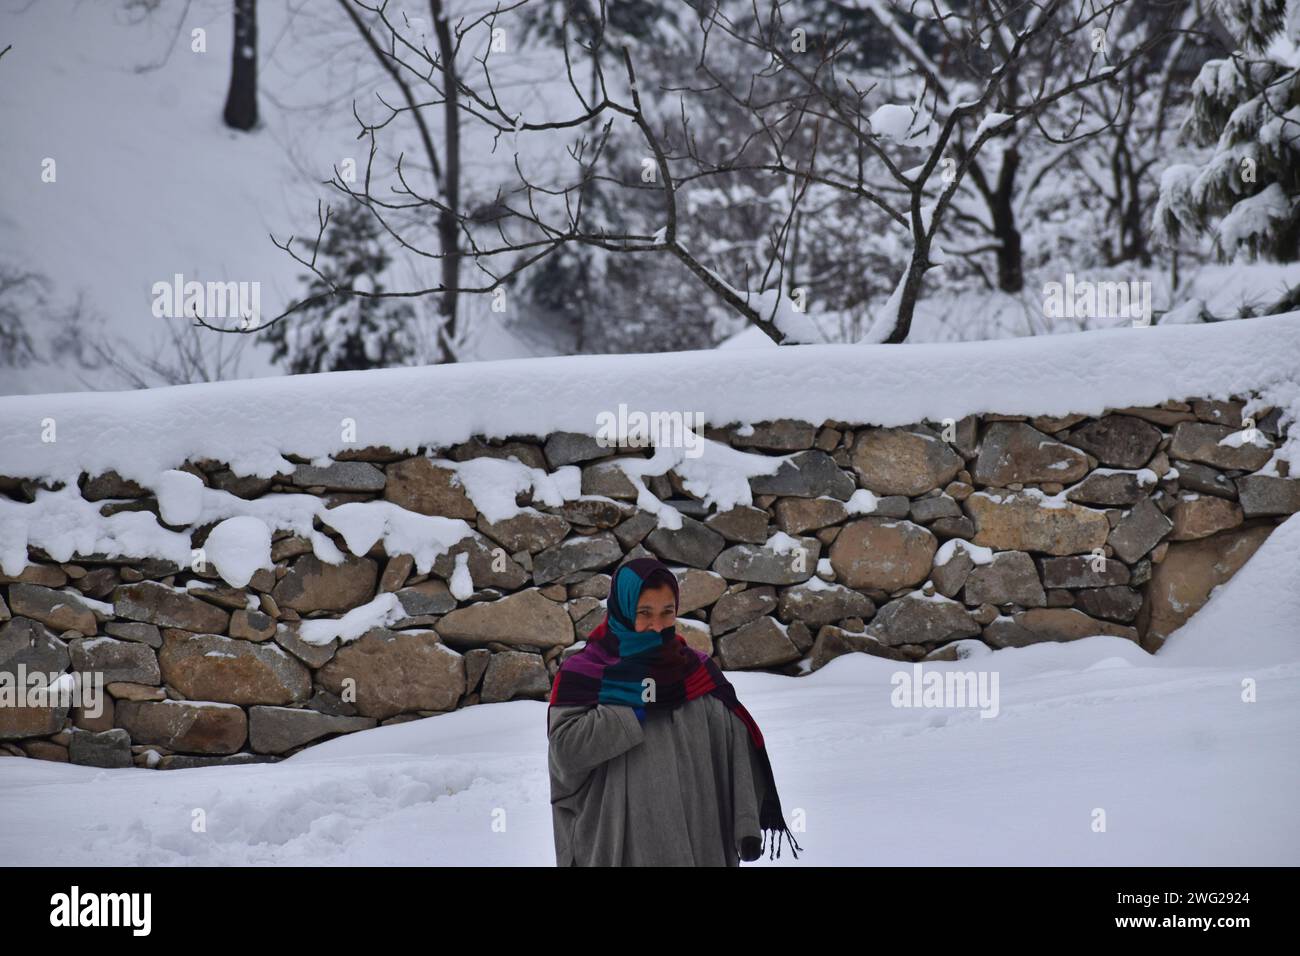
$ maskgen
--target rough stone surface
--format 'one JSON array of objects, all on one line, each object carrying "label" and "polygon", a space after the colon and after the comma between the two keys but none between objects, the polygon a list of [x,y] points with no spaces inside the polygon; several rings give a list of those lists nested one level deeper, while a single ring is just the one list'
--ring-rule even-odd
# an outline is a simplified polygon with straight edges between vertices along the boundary
[{"label": "rough stone surface", "polygon": [[248,717],[249,744],[254,752],[265,754],[284,754],[291,750],[335,735],[370,729],[377,726],[377,721],[370,717],[328,715],[311,709],[268,706],[254,706],[249,708]]},{"label": "rough stone surface", "polygon": [[894,646],[909,644],[934,644],[978,635],[981,629],[962,605],[946,598],[927,598],[915,595],[908,595],[883,605],[878,611],[869,628],[869,632],[887,645]]},{"label": "rough stone surface", "polygon": [[142,684],[155,685],[162,682],[157,656],[148,645],[136,642],[117,640],[107,636],[73,640],[69,645],[72,669],[76,672],[101,674],[104,683],[120,681]]},{"label": "rough stone surface", "polygon": [[974,567],[965,581],[964,601],[968,604],[977,605],[986,603],[995,605],[1016,604],[1025,607],[1041,607],[1046,605],[1046,596],[1035,565],[1028,553],[1015,551],[996,552],[992,563]]},{"label": "rough stone surface", "polygon": [[69,743],[69,762],[79,765],[106,768],[120,768],[132,766],[131,737],[125,729],[114,728],[99,732],[78,731],[73,734]]},{"label": "rough stone surface", "polygon": [[1142,593],[1130,587],[1113,586],[1094,589],[1084,589],[1074,592],[1074,606],[1090,616],[1120,622],[1130,622],[1135,619],[1142,605]]},{"label": "rough stone surface", "polygon": [[1178,482],[1182,489],[1203,494],[1210,494],[1234,500],[1238,498],[1237,486],[1228,478],[1220,472],[1205,465],[1176,459],[1172,464],[1178,471]]},{"label": "rough stone surface", "polygon": [[763,617],[717,639],[716,646],[724,667],[731,669],[770,667],[798,660],[801,654],[787,634],[785,627],[771,617]]},{"label": "rough stone surface", "polygon": [[683,564],[698,568],[707,568],[727,544],[722,535],[693,518],[682,516],[680,529],[657,528],[644,539],[643,545],[664,562],[671,564]]},{"label": "rough stone surface", "polygon": [[776,503],[776,517],[778,526],[789,535],[797,535],[841,522],[849,515],[843,501],[829,497],[820,498],[784,498]]},{"label": "rough stone surface", "polygon": [[464,657],[443,644],[436,633],[426,630],[397,632],[376,628],[340,648],[331,661],[317,672],[318,683],[329,692],[344,697],[345,686],[355,690],[355,707],[361,716],[383,719],[418,710],[445,711],[455,708],[465,689]]},{"label": "rough stone surface", "polygon": [[292,479],[294,485],[305,488],[318,486],[330,490],[372,492],[384,490],[386,480],[384,472],[368,462],[356,461],[332,462],[327,467],[317,467],[310,465],[299,465],[295,468]]},{"label": "rough stone surface", "polygon": [[157,702],[119,701],[117,705],[117,720],[136,744],[159,744],[173,751],[200,754],[235,754],[247,740],[247,718],[244,709],[234,704],[167,700]]},{"label": "rough stone surface", "polygon": [[1103,513],[1067,502],[1061,507],[1047,507],[1041,498],[1026,492],[992,491],[972,494],[964,504],[975,525],[974,544],[1002,550],[1025,550],[1060,555],[1088,552],[1105,544],[1110,527]]},{"label": "rough stone surface", "polygon": [[728,579],[758,583],[782,585],[796,584],[807,580],[812,576],[821,552],[821,543],[815,538],[798,538],[799,547],[788,552],[783,552],[748,544],[734,545],[722,551],[714,561],[711,569]]},{"label": "rough stone surface", "polygon": [[780,468],[772,475],[761,475],[750,478],[751,491],[756,495],[769,494],[812,498],[827,496],[847,501],[855,489],[853,478],[841,469],[831,457],[823,451],[812,449],[795,455],[781,464]]},{"label": "rough stone surface", "polygon": [[1111,622],[1098,620],[1074,608],[1036,608],[1017,613],[1011,619],[999,618],[984,628],[983,637],[985,642],[996,648],[1019,647],[1046,641],[1069,641],[1096,635],[1108,635],[1138,641],[1138,632],[1133,628]]},{"label": "rough stone surface", "polygon": [[931,578],[938,592],[945,597],[954,598],[958,595],[975,566],[974,562],[965,548],[959,546],[954,549],[951,557],[943,564],[935,564],[931,572]]},{"label": "rough stone surface", "polygon": [[573,624],[563,606],[543,596],[538,589],[532,588],[494,601],[476,604],[457,609],[443,617],[437,625],[438,633],[452,645],[481,645],[491,641],[507,644],[526,644],[539,647],[567,646],[574,641]]},{"label": "rough stone surface", "polygon": [[[674,572],[677,579],[680,596],[680,603],[677,614],[681,616],[714,604],[727,591],[728,581],[717,573],[693,568],[685,568]],[[608,598],[610,583],[607,576],[601,576],[605,578],[599,589],[599,598]]]},{"label": "rough stone surface", "polygon": [[909,659],[902,652],[883,643],[875,636],[831,625],[825,625],[819,631],[811,651],[809,671],[816,671],[838,657],[846,654],[858,652],[900,661]]},{"label": "rough stone surface", "polygon": [[568,539],[536,555],[533,566],[533,579],[535,584],[541,585],[557,580],[573,572],[602,569],[619,562],[624,554],[615,536],[609,532],[601,532],[592,535]]},{"label": "rough stone surface", "polygon": [[275,644],[261,644],[210,634],[193,634],[169,629],[164,634],[164,645],[157,655],[164,681],[191,699],[242,704],[286,704],[306,701],[311,696],[312,682],[310,672],[304,665]]},{"label": "rough stone surface", "polygon": [[1116,468],[1131,469],[1140,468],[1148,462],[1162,439],[1161,431],[1150,423],[1129,415],[1113,414],[1083,426],[1072,432],[1069,438],[1070,443],[1095,456],[1102,465]]},{"label": "rough stone surface", "polygon": [[769,538],[768,527],[771,518],[764,510],[746,505],[738,505],[726,511],[715,514],[704,520],[707,526],[722,534],[727,541],[756,544],[763,544]]},{"label": "rough stone surface", "polygon": [[1033,484],[1048,482],[1068,483],[1077,481],[1088,472],[1087,456],[1077,449],[1056,440],[1027,424],[1018,422],[995,422],[988,427],[972,474],[977,484],[1001,487],[1014,483]]},{"label": "rough stone surface", "polygon": [[503,554],[503,549],[483,536],[476,534],[471,537],[460,540],[433,562],[433,573],[447,580],[453,574],[460,555],[465,553],[469,570],[476,587],[513,590],[526,585],[529,576],[527,570],[511,557]]},{"label": "rough stone surface", "polygon": [[378,577],[378,564],[369,558],[346,555],[342,563],[335,565],[323,562],[312,553],[297,559],[289,571],[275,586],[272,595],[279,606],[301,612],[320,611],[347,611],[366,603],[375,596]]},{"label": "rough stone surface", "polygon": [[1166,637],[1188,620],[1208,599],[1213,588],[1229,579],[1265,540],[1272,529],[1268,525],[1236,529],[1196,541],[1171,543],[1163,560],[1154,567],[1137,624],[1143,635],[1143,647],[1152,652],[1158,649]]},{"label": "rough stone surface", "polygon": [[1261,433],[1257,433],[1258,443],[1243,442],[1237,447],[1219,442],[1235,434],[1241,435],[1240,431],[1226,426],[1200,422],[1183,422],[1175,427],[1168,453],[1171,459],[1186,459],[1219,468],[1233,469],[1258,470],[1271,458],[1273,451],[1272,443]]},{"label": "rough stone surface", "polygon": [[[571,525],[564,517],[539,511],[533,508],[525,508],[517,515],[498,522],[490,522],[481,516],[477,525],[481,532],[504,546],[509,552],[527,551],[531,553],[542,551],[559,543],[569,533]],[[620,514],[615,506],[614,515]]]},{"label": "rough stone surface", "polygon": [[890,591],[919,584],[928,577],[938,542],[929,531],[909,521],[867,517],[847,524],[831,547],[829,557],[838,581],[851,588],[875,588]]},{"label": "rough stone surface", "polygon": [[868,428],[857,433],[851,455],[852,466],[861,486],[881,495],[918,495],[935,488],[941,488],[954,478],[964,464],[963,460],[946,442],[930,435],[897,428]]},{"label": "rough stone surface", "polygon": [[746,589],[737,593],[725,594],[718,600],[710,616],[709,622],[711,632],[715,637],[730,631],[770,613],[777,608],[776,589],[772,586],[766,585]]},{"label": "rough stone surface", "polygon": [[1240,525],[1244,521],[1243,508],[1235,502],[1222,498],[1210,496],[1181,496],[1176,500],[1170,515],[1173,525],[1169,540],[1176,541],[1191,540],[1208,536]]},{"label": "rough stone surface", "polygon": [[850,618],[869,619],[876,613],[876,607],[871,598],[858,591],[840,584],[814,583],[810,581],[808,584],[791,586],[783,589],[780,595],[777,608],[779,618],[788,623],[800,620],[811,629]]},{"label": "rough stone surface", "polygon": [[9,603],[13,614],[37,620],[57,631],[76,630],[86,636],[96,633],[97,621],[95,615],[79,598],[71,594],[32,584],[15,583],[9,587]]},{"label": "rough stone surface", "polygon": [[197,632],[221,633],[226,631],[229,623],[229,615],[227,611],[180,591],[152,581],[142,581],[137,583],[120,585],[113,593],[113,602],[117,616],[166,628],[176,628]]},{"label": "rough stone surface", "polygon": [[1122,561],[1132,564],[1149,552],[1172,530],[1173,524],[1149,498],[1145,498],[1124,516],[1109,535],[1107,542]]},{"label": "rough stone surface", "polygon": [[1043,558],[1041,562],[1043,584],[1048,589],[1069,588],[1097,588],[1130,584],[1130,569],[1122,562],[1101,556],[1076,556]]},{"label": "rough stone surface", "polygon": [[425,515],[472,520],[479,513],[452,469],[434,464],[427,458],[411,458],[388,466],[384,498],[410,511]]},{"label": "rough stone surface", "polygon": [[1088,505],[1115,506],[1130,506],[1136,503],[1146,492],[1149,485],[1144,485],[1139,478],[1139,471],[1121,471],[1105,472],[1095,471],[1083,480],[1066,491],[1066,498],[1070,501]]},{"label": "rough stone surface", "polygon": [[492,654],[482,681],[481,701],[487,703],[523,699],[544,700],[548,698],[552,683],[541,655],[522,651],[505,651]]},{"label": "rough stone surface", "polygon": [[1241,507],[1247,518],[1276,515],[1288,515],[1300,512],[1300,481],[1259,475],[1236,478]]}]

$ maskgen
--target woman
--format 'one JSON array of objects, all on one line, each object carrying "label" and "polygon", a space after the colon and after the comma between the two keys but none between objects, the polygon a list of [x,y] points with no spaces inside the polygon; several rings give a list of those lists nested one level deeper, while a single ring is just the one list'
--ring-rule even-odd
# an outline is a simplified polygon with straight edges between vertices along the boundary
[{"label": "woman", "polygon": [[549,765],[557,866],[732,866],[759,858],[770,830],[778,856],[781,833],[800,849],[785,823],[762,734],[715,662],[676,634],[675,621],[680,598],[676,578],[665,564],[653,558],[636,558],[618,567],[612,578],[605,620],[590,633],[585,647],[564,661],[553,684],[548,711]]}]

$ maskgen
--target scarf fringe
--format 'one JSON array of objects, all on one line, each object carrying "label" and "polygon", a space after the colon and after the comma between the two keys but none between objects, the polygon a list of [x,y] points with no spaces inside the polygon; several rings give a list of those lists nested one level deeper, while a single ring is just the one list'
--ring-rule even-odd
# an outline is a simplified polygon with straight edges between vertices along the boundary
[{"label": "scarf fringe", "polygon": [[783,835],[787,840],[791,852],[795,859],[799,859],[796,850],[803,849],[796,841],[793,834],[786,825],[783,824],[779,827],[770,827],[763,830],[763,843],[760,850],[760,858],[764,849],[768,849],[769,859],[773,858],[772,854],[774,850],[776,858],[780,858],[780,846]]}]

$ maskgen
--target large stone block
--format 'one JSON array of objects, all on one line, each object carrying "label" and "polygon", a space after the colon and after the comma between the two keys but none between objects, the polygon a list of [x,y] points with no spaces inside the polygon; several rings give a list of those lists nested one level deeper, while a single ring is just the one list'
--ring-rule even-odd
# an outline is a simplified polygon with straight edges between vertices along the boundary
[{"label": "large stone block", "polygon": [[1043,496],[1027,492],[991,490],[972,494],[965,502],[965,506],[976,527],[975,544],[1002,550],[1033,551],[1056,555],[1086,553],[1105,545],[1110,526],[1104,513],[1066,502],[1046,501]]}]

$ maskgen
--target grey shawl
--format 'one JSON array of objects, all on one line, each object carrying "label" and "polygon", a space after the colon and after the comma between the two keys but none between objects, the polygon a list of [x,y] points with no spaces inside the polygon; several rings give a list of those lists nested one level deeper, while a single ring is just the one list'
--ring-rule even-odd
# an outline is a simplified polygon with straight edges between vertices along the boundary
[{"label": "grey shawl", "polygon": [[549,717],[549,768],[557,866],[739,866],[742,838],[763,838],[758,819],[766,784],[746,725],[711,693],[668,710],[647,709],[644,726],[629,707],[617,705],[551,707]]}]

